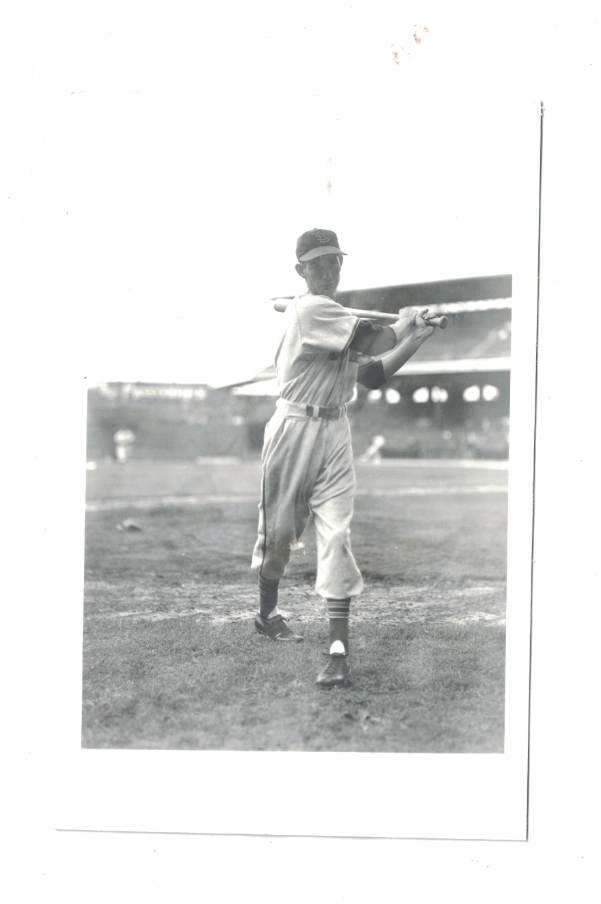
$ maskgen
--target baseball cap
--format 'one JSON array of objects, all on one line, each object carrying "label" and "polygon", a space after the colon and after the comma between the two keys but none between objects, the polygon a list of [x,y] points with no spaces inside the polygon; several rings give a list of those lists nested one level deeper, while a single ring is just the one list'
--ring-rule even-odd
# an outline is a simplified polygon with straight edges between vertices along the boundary
[{"label": "baseball cap", "polygon": [[297,242],[296,252],[297,258],[300,262],[305,262],[327,254],[346,254],[340,249],[337,237],[334,231],[322,229],[313,229],[302,234],[299,238]]}]

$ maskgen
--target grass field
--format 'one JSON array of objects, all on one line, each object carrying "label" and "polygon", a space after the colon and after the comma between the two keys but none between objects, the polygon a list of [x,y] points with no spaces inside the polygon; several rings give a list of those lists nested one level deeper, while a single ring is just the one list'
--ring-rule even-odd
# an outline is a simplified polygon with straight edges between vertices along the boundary
[{"label": "grass field", "polygon": [[[82,746],[92,748],[118,748],[418,752],[501,752],[503,748],[507,472],[500,466],[462,467],[455,462],[386,462],[380,467],[360,464],[352,544],[366,583],[366,592],[352,604],[352,687],[325,691],[315,687],[315,676],[326,660],[327,622],[324,604],[314,593],[315,557],[311,524],[281,586],[280,608],[305,637],[304,645],[278,645],[254,633],[252,623],[257,604],[255,576],[248,569],[255,536],[260,475],[258,462],[213,462],[195,463],[130,461],[124,468],[105,461],[88,474],[83,665],[84,676]],[[117,530],[126,518],[136,519],[142,531]]]}]

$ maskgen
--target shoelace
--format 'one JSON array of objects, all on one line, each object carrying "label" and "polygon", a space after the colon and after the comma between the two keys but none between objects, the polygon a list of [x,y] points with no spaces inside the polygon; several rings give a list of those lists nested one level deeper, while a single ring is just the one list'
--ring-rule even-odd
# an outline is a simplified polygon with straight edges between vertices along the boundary
[{"label": "shoelace", "polygon": [[288,632],[292,633],[288,627],[287,627],[286,623],[288,619],[280,614],[271,619],[267,621],[273,621],[274,627],[281,627],[284,633]]}]

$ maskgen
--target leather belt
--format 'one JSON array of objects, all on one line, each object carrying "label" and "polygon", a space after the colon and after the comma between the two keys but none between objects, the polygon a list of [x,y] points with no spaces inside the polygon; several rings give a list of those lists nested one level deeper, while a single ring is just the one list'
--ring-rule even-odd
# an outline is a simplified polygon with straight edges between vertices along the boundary
[{"label": "leather belt", "polygon": [[278,399],[276,406],[285,416],[297,417],[301,418],[304,417],[314,419],[338,420],[346,416],[347,412],[347,406],[330,407],[318,406],[292,402],[282,399]]}]

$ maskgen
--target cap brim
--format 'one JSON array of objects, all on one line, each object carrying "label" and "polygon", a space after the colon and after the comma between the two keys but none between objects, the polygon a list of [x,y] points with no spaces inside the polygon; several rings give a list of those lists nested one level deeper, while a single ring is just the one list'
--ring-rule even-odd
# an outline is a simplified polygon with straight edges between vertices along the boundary
[{"label": "cap brim", "polygon": [[320,247],[313,249],[297,259],[301,262],[306,262],[318,257],[331,254],[345,255],[345,252],[334,246],[320,246]]}]

